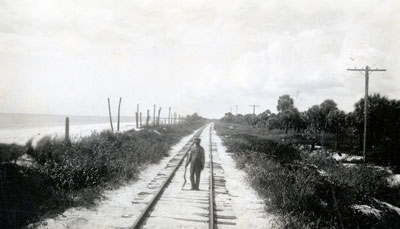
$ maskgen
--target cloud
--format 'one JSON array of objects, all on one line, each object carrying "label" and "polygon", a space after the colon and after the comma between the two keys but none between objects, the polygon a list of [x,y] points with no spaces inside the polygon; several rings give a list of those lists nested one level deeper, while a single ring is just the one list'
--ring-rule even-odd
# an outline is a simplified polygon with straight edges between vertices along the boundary
[{"label": "cloud", "polygon": [[261,106],[259,110],[275,109],[278,97],[283,94],[294,96],[296,105],[302,110],[331,97],[345,110],[350,111],[353,105],[363,94],[363,78],[359,73],[347,72],[345,68],[369,66],[387,68],[388,72],[371,76],[371,92],[381,92],[393,98],[400,98],[399,65],[400,14],[400,3],[394,0],[381,2],[376,0],[360,1],[314,1],[310,0],[264,1],[148,1],[109,0],[95,1],[63,1],[51,0],[27,1],[1,1],[0,6],[0,65],[1,81],[0,106],[3,111],[34,113],[105,114],[104,99],[123,97],[123,115],[133,114],[137,102],[141,103],[143,107],[151,107],[155,103],[164,107],[172,106],[177,112],[190,113],[199,110],[204,116],[219,117],[238,104],[240,112],[251,112],[249,105],[256,103]]}]

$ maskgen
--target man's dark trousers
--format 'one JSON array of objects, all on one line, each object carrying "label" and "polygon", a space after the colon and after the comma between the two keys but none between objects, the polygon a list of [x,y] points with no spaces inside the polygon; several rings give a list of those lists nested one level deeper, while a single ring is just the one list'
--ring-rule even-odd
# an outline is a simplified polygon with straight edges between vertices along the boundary
[{"label": "man's dark trousers", "polygon": [[192,189],[197,190],[199,189],[200,177],[202,169],[202,167],[201,163],[194,163],[191,165],[190,172],[190,177],[192,188]]}]

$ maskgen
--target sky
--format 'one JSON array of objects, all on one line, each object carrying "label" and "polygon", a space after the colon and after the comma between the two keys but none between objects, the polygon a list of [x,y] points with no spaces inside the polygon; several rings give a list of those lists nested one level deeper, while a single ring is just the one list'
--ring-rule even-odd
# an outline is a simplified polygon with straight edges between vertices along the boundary
[{"label": "sky", "polygon": [[208,0],[167,0],[163,1],[145,0],[0,0],[0,112],[83,115],[107,115],[107,97],[111,100],[112,112],[116,114],[119,97],[122,97],[121,114],[133,117],[138,102],[142,110],[152,109],[153,105],[161,106],[164,117],[169,106],[172,111],[184,115],[196,112],[207,118],[219,118],[237,106],[239,113],[252,113],[252,108],[248,105],[258,104],[257,113],[269,109],[275,113],[279,95],[289,94],[294,100],[295,105],[301,112],[328,99],[334,99],[340,109],[350,112],[355,104],[364,94],[364,78],[361,72],[348,72],[346,68],[361,68],[367,66],[384,68],[388,71],[371,73],[369,91],[387,96],[392,99],[400,99],[400,13],[400,1],[394,0],[334,0],[260,0]]}]

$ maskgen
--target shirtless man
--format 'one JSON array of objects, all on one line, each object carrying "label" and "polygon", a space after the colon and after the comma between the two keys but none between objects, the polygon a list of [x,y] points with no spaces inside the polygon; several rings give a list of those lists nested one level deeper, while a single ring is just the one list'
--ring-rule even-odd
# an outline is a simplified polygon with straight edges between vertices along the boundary
[{"label": "shirtless man", "polygon": [[200,176],[201,172],[204,168],[205,161],[205,157],[204,148],[200,145],[201,139],[197,137],[194,141],[195,143],[190,152],[186,162],[186,167],[190,164],[190,179],[192,188],[190,189],[195,190],[199,190]]}]

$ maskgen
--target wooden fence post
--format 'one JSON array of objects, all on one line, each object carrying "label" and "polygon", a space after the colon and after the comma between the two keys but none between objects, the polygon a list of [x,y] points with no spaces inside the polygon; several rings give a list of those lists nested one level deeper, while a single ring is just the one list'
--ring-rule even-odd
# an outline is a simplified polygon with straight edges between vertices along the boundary
[{"label": "wooden fence post", "polygon": [[163,108],[160,107],[158,111],[157,125],[158,127],[160,124],[160,119],[161,109]]},{"label": "wooden fence post", "polygon": [[139,104],[137,104],[136,120],[136,127],[139,128]]},{"label": "wooden fence post", "polygon": [[150,112],[148,108],[147,112],[146,125],[147,128],[149,125],[150,116],[149,113]]},{"label": "wooden fence post", "polygon": [[153,126],[157,125],[156,124],[156,106],[154,103],[153,114]]},{"label": "wooden fence post", "polygon": [[110,122],[111,128],[112,133],[113,131],[113,126],[111,113],[110,100],[108,97],[108,101],[109,115]]},{"label": "wooden fence post", "polygon": [[70,143],[69,130],[69,117],[66,117],[65,122],[65,141],[67,144]]},{"label": "wooden fence post", "polygon": [[135,121],[136,119],[135,123],[137,129],[138,127],[138,114],[139,113],[135,112]]},{"label": "wooden fence post", "polygon": [[122,97],[121,96],[119,100],[118,111],[118,115],[117,130],[119,133],[120,129],[120,109]]},{"label": "wooden fence post", "polygon": [[169,107],[168,120],[168,124],[172,124],[170,123],[171,115],[171,107]]},{"label": "wooden fence post", "polygon": [[142,112],[140,112],[140,128],[144,127],[142,125]]}]

